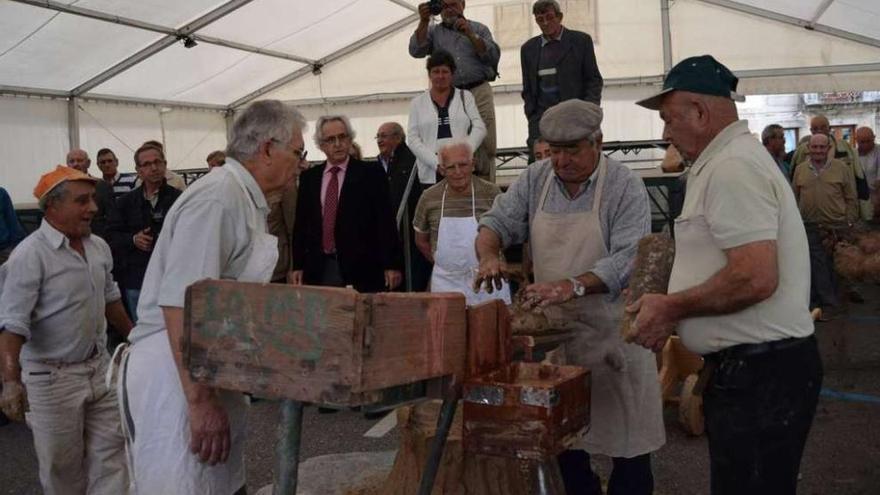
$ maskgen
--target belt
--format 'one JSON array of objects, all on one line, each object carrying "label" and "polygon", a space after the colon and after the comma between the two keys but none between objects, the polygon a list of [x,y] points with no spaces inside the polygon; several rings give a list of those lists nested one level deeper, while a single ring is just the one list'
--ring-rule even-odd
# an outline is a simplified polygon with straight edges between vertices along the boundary
[{"label": "belt", "polygon": [[37,359],[32,361],[42,365],[59,367],[64,366],[74,365],[86,362],[91,360],[98,356],[100,350],[98,344],[96,344],[88,356],[82,360],[78,361],[51,360],[47,359]]},{"label": "belt", "polygon": [[480,81],[464,84],[462,84],[456,85],[456,88],[464,90],[470,90],[476,87],[481,85],[487,81],[483,80],[480,80]]},{"label": "belt", "polygon": [[719,362],[729,359],[743,359],[758,356],[789,349],[811,342],[815,342],[815,336],[811,335],[807,337],[795,338],[790,338],[767,342],[752,344],[743,344],[737,345],[712,353],[703,356],[705,360]]}]

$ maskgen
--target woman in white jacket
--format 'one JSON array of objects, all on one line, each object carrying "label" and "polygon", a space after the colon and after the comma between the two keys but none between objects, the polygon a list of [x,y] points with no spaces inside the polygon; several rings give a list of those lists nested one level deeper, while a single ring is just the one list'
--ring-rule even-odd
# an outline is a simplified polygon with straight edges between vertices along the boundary
[{"label": "woman in white jacket", "polygon": [[438,158],[437,153],[443,144],[453,139],[467,139],[472,149],[477,149],[486,135],[486,128],[470,91],[455,88],[452,84],[453,77],[456,67],[454,58],[447,51],[437,50],[427,59],[427,68],[430,84],[430,88],[413,99],[410,106],[407,137],[406,141],[417,160],[419,180],[423,185],[430,186],[437,182],[437,170]]}]

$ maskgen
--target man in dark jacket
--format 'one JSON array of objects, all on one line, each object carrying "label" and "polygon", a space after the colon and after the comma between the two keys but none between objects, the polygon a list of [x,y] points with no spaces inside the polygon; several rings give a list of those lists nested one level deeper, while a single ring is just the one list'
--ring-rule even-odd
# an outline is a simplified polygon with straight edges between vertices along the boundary
[{"label": "man in dark jacket", "polygon": [[318,119],[315,140],[327,157],[327,161],[304,172],[300,177],[294,229],[292,284],[339,286],[351,285],[360,292],[376,292],[393,289],[400,284],[402,268],[399,239],[394,222],[387,179],[380,166],[351,158],[348,153],[355,133],[345,116],[325,116]]},{"label": "man in dark jacket", "polygon": [[165,179],[166,163],[163,150],[151,145],[143,145],[134,154],[136,169],[142,184],[118,199],[109,219],[109,240],[115,255],[119,258],[113,263],[118,266],[117,276],[124,293],[124,300],[130,312],[133,321],[137,322],[137,305],[145,273],[156,241],[160,233],[165,215],[177,198],[181,195],[181,191],[168,185]]},{"label": "man in dark jacket", "polygon": [[406,238],[404,228],[409,229],[408,235],[410,258],[409,264],[405,269],[410,275],[411,284],[410,290],[418,292],[426,290],[431,271],[431,265],[418,250],[415,245],[412,224],[413,215],[422,192],[422,186],[416,175],[413,179],[407,201],[407,211],[400,211],[409,181],[415,167],[415,156],[405,143],[405,134],[402,126],[396,122],[385,122],[377,130],[376,139],[379,152],[377,160],[386,173],[388,179],[392,208],[401,238]]},{"label": "man in dark jacket", "polygon": [[589,34],[564,28],[562,22],[563,15],[557,0],[538,0],[533,7],[533,14],[542,34],[526,41],[521,47],[522,93],[525,114],[529,123],[529,135],[527,143],[530,150],[534,140],[539,136],[538,125],[545,110],[567,99],[580,99],[600,105],[603,79],[597,65],[592,38]]}]

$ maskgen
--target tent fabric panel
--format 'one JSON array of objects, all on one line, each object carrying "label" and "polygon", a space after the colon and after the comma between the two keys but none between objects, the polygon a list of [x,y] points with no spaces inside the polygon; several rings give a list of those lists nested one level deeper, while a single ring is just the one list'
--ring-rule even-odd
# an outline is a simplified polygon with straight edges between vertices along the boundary
[{"label": "tent fabric panel", "polygon": [[810,20],[814,15],[821,4],[823,0],[738,0],[736,3],[759,8],[771,11],[792,17],[806,20]]},{"label": "tent fabric panel", "polygon": [[[672,29],[673,59],[677,61],[690,56],[710,53],[733,70],[746,70],[870,63],[880,60],[880,49],[859,43],[785,24],[772,20],[692,0],[678,0],[670,11],[670,21]],[[707,25],[707,19],[712,19],[711,24]]]},{"label": "tent fabric panel", "polygon": [[328,0],[321,2],[291,2],[287,0],[262,0],[250,3],[229,16],[219,20],[203,29],[198,33],[274,50],[311,59],[318,59],[371,34],[386,26],[411,14],[407,9],[383,0]]},{"label": "tent fabric panel", "polygon": [[108,0],[81,0],[77,2],[64,2],[68,4],[75,3],[75,6],[144,22],[172,28],[178,28],[216,8],[225,3],[225,1],[215,0],[146,0],[130,1]]},{"label": "tent fabric panel", "polygon": [[740,79],[739,88],[744,94],[769,94],[802,93],[862,91],[877,90],[880,86],[880,71],[870,72],[827,74],[749,78]]},{"label": "tent fabric panel", "polygon": [[0,97],[0,135],[2,139],[3,159],[0,163],[0,183],[9,193],[14,203],[37,203],[31,192],[42,174],[51,170],[58,164],[64,163],[69,144],[67,128],[67,101],[30,98]]},{"label": "tent fabric panel", "polygon": [[113,150],[119,161],[119,171],[126,172],[135,172],[133,153],[146,140],[157,140],[164,143],[168,167],[174,169],[206,167],[204,159],[208,152],[225,148],[226,142],[225,118],[221,112],[164,108],[150,106],[96,102],[80,102],[80,146],[90,154],[92,161],[90,172],[94,175],[100,174],[94,158],[98,150],[105,147]]},{"label": "tent fabric panel", "polygon": [[187,49],[180,44],[176,44],[160,52],[92,90],[95,94],[101,94],[214,104],[225,104],[244,94],[257,89],[303,66],[299,63],[203,43],[193,48]]},{"label": "tent fabric panel", "polygon": [[880,39],[880,3],[875,0],[836,0],[818,21],[824,24],[874,39]]},{"label": "tent fabric panel", "polygon": [[[56,14],[51,11],[13,2],[0,2],[0,54],[4,54],[22,41],[31,33],[39,29],[41,25],[50,20]],[[0,64],[4,63],[5,55],[0,55]]]},{"label": "tent fabric panel", "polygon": [[29,38],[0,57],[0,85],[18,86],[62,90],[69,90],[160,38],[159,34],[67,14],[59,14]]}]

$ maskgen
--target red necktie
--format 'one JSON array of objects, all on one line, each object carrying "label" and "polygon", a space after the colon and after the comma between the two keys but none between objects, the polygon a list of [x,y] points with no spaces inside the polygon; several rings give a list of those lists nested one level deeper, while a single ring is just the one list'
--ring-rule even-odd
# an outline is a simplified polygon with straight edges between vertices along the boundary
[{"label": "red necktie", "polygon": [[330,177],[326,191],[323,209],[322,236],[322,246],[324,253],[329,254],[336,252],[335,239],[335,224],[338,206],[339,187],[337,174],[341,169],[337,165],[329,169]]}]

